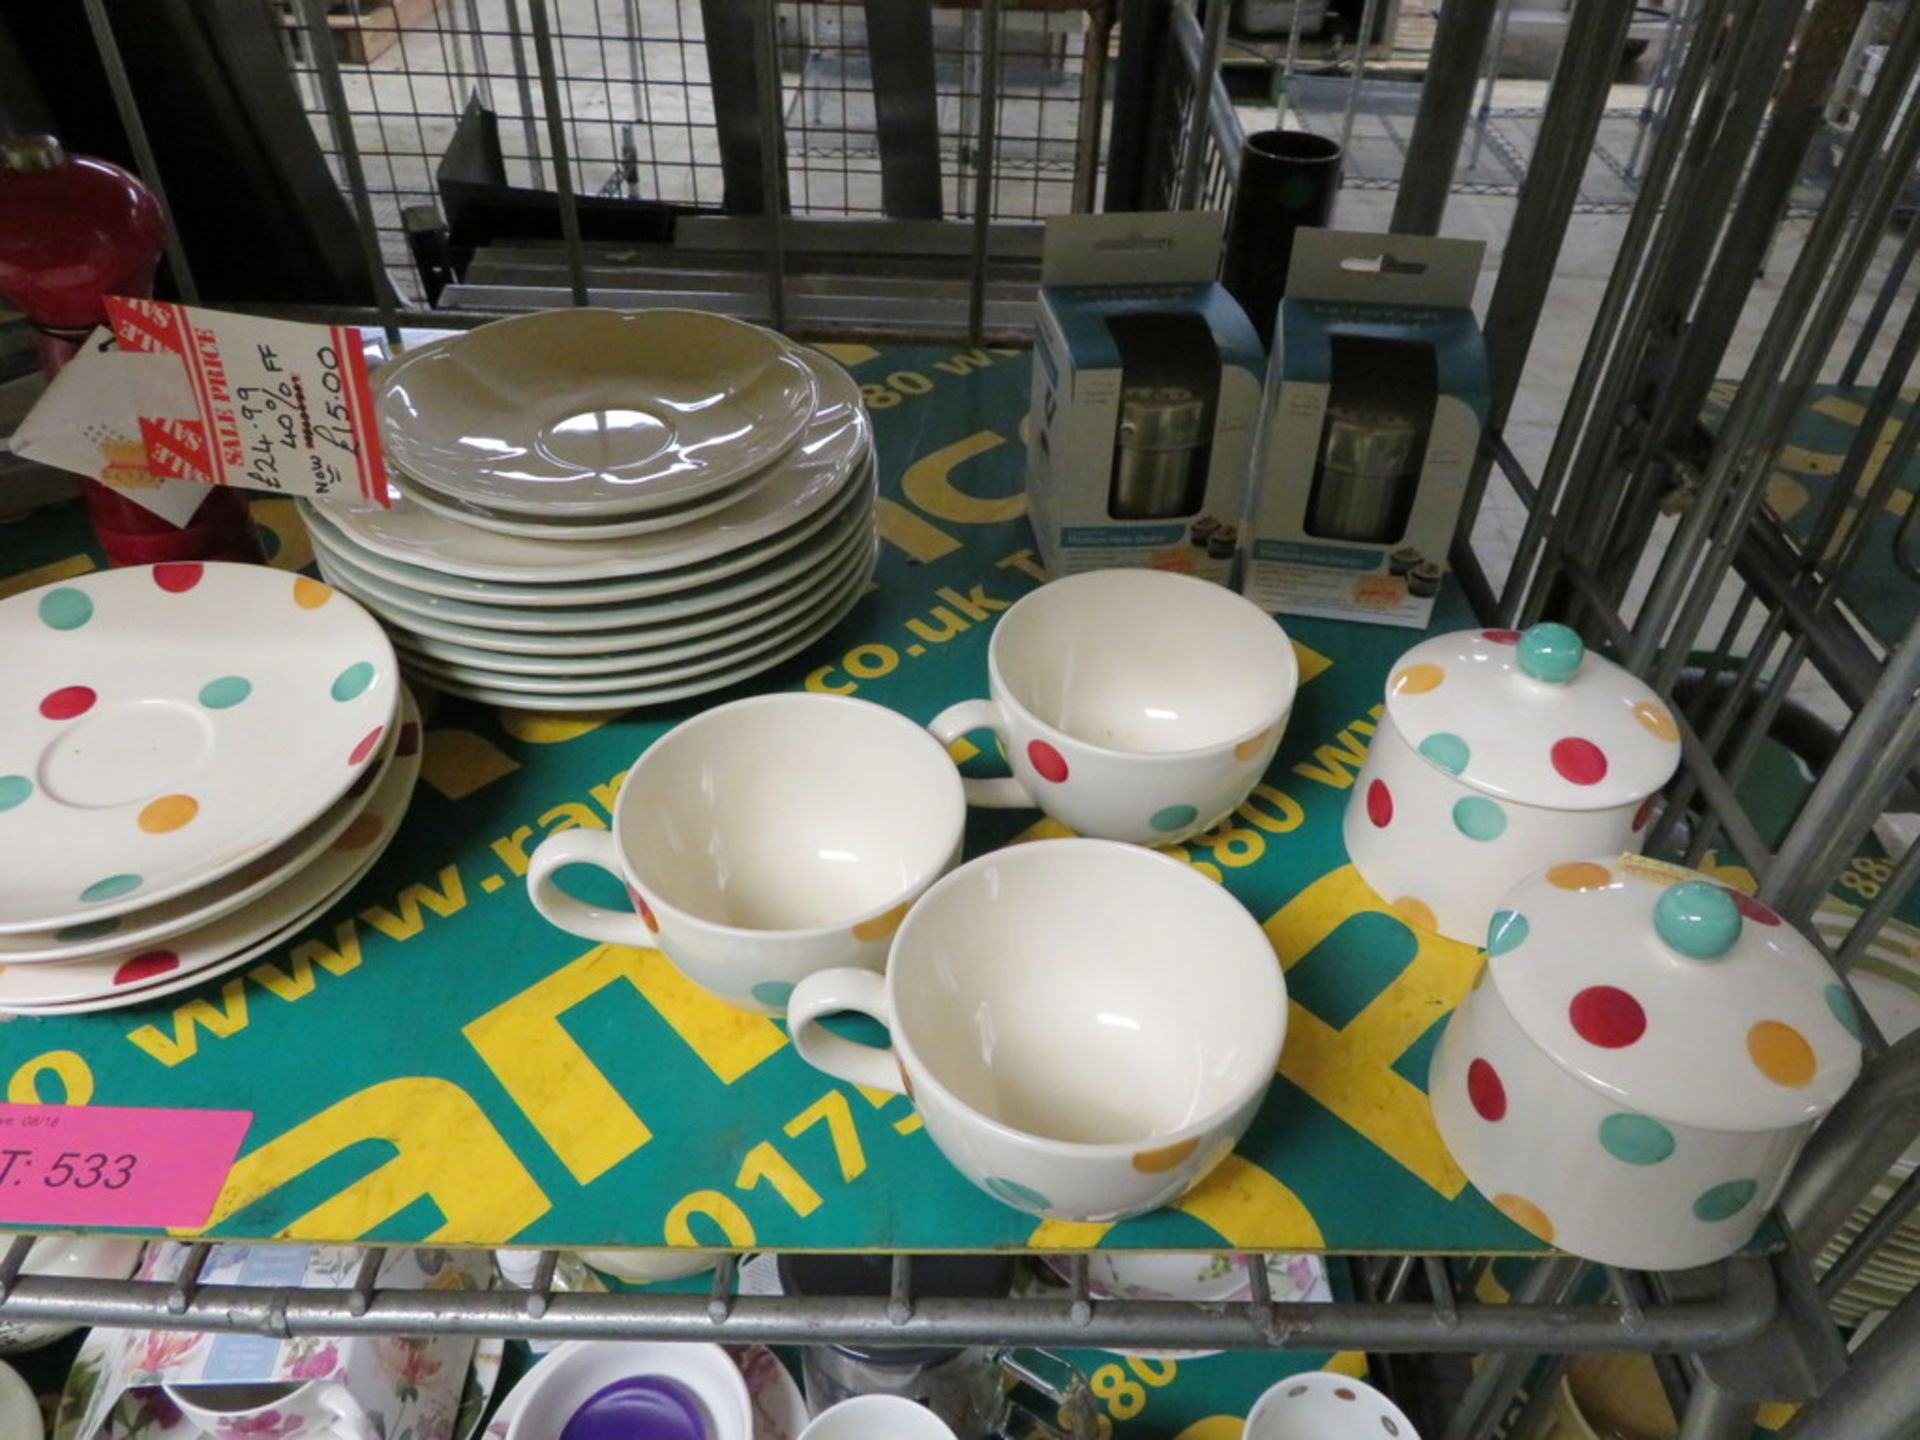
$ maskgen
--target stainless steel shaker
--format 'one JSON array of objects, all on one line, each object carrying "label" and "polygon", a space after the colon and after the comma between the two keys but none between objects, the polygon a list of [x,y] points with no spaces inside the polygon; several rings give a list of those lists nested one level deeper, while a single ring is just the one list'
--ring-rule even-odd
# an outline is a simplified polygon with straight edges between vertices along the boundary
[{"label": "stainless steel shaker", "polygon": [[1305,527],[1314,535],[1341,540],[1381,543],[1399,539],[1405,532],[1417,490],[1429,425],[1398,409],[1374,403],[1336,400],[1329,404]]},{"label": "stainless steel shaker", "polygon": [[1166,519],[1194,514],[1204,502],[1206,475],[1202,462],[1207,406],[1206,399],[1185,385],[1146,384],[1122,388],[1108,512],[1117,520]]}]

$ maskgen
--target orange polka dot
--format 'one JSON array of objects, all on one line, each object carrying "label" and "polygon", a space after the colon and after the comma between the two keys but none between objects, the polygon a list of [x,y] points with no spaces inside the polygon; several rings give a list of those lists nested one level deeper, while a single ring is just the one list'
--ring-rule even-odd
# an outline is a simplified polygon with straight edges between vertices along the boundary
[{"label": "orange polka dot", "polygon": [[1492,1197],[1492,1203],[1499,1212],[1537,1238],[1549,1244],[1553,1243],[1555,1231],[1552,1222],[1542,1209],[1530,1201],[1518,1195],[1504,1193]]},{"label": "orange polka dot", "polygon": [[1750,1057],[1762,1074],[1775,1083],[1788,1088],[1803,1088],[1813,1079],[1817,1069],[1817,1062],[1811,1045],[1798,1030],[1782,1022],[1767,1020],[1753,1025],[1747,1034],[1747,1046]]},{"label": "orange polka dot", "polygon": [[909,908],[909,903],[903,903],[882,914],[854,925],[851,933],[856,940],[864,943],[886,939],[896,931],[902,922]]},{"label": "orange polka dot", "polygon": [[1235,758],[1243,761],[1254,758],[1272,739],[1274,731],[1273,727],[1269,727],[1258,734],[1236,745],[1234,751]]},{"label": "orange polka dot", "polygon": [[1401,897],[1391,903],[1390,909],[1403,921],[1414,928],[1432,931],[1437,929],[1436,916],[1429,905],[1413,897]]},{"label": "orange polka dot", "polygon": [[363,848],[379,835],[383,824],[378,816],[364,812],[352,821],[333,842],[331,848],[336,851],[349,851]]},{"label": "orange polka dot", "polygon": [[164,833],[179,829],[194,819],[198,811],[198,802],[188,795],[169,795],[153,800],[142,809],[138,818],[139,829],[149,833]]},{"label": "orange polka dot", "polygon": [[1393,694],[1417,694],[1429,692],[1438,687],[1445,680],[1445,672],[1440,666],[1430,663],[1420,663],[1408,667],[1394,674],[1388,687]]},{"label": "orange polka dot", "polygon": [[293,595],[296,603],[301,609],[312,610],[317,609],[326,604],[335,593],[331,587],[321,581],[308,577],[302,576],[296,578],[293,589]]},{"label": "orange polka dot", "polygon": [[1133,1154],[1131,1163],[1134,1169],[1143,1173],[1156,1174],[1172,1170],[1192,1156],[1198,1148],[1199,1140],[1195,1137],[1172,1145]]},{"label": "orange polka dot", "polygon": [[1613,876],[1607,867],[1594,862],[1569,862],[1556,865],[1547,870],[1546,877],[1549,883],[1558,888],[1573,891],[1586,891],[1604,888],[1612,883]]},{"label": "orange polka dot", "polygon": [[1663,741],[1674,742],[1679,741],[1679,729],[1672,715],[1661,705],[1648,701],[1640,701],[1633,706],[1632,713],[1639,724],[1655,737]]}]

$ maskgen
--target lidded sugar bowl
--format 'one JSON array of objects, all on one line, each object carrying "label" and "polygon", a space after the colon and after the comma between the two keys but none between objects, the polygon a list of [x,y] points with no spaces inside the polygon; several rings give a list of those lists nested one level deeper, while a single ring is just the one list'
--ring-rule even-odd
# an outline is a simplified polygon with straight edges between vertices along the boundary
[{"label": "lidded sugar bowl", "polygon": [[1429,1090],[1435,1122],[1455,1161],[1496,1208],[1535,1236],[1583,1258],[1630,1268],[1667,1269],[1707,1264],[1739,1250],[1753,1237],[1813,1126],[1849,1088],[1861,1068],[1860,1022],[1850,993],[1812,945],[1766,906],[1698,872],[1635,854],[1559,863],[1511,890],[1490,924],[1487,965],[1448,1023],[1430,1065]]},{"label": "lidded sugar bowl", "polygon": [[1554,862],[1638,848],[1658,792],[1672,776],[1680,759],[1679,727],[1652,689],[1603,656],[1588,654],[1577,633],[1562,624],[1542,623],[1525,630],[1470,630],[1430,637],[1404,654],[1390,674],[1384,711],[1349,801],[1343,832],[1349,856],[1362,878],[1408,922],[1478,945],[1500,897],[1520,880]]}]

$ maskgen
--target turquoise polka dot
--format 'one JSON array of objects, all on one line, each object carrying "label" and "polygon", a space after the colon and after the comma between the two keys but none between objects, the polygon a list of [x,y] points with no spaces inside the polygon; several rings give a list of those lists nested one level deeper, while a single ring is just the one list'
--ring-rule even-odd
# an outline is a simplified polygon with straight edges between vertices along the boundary
[{"label": "turquoise polka dot", "polygon": [[1657,936],[1669,947],[1688,958],[1713,959],[1722,956],[1737,942],[1743,925],[1735,900],[1721,887],[1705,881],[1683,881],[1667,887],[1655,902],[1653,919]]},{"label": "turquoise polka dot", "polygon": [[375,677],[375,668],[372,663],[361,661],[343,670],[333,683],[330,692],[334,700],[344,702],[354,699],[367,690]]},{"label": "turquoise polka dot", "polygon": [[1635,1165],[1651,1165],[1661,1163],[1673,1154],[1676,1144],[1674,1136],[1665,1126],[1649,1117],[1633,1113],[1621,1112],[1604,1117],[1598,1128],[1598,1137],[1603,1148],[1618,1160]]},{"label": "turquoise polka dot", "polygon": [[119,928],[121,922],[117,917],[101,920],[80,923],[57,930],[54,937],[57,941],[68,942],[76,942],[94,939],[111,933]]},{"label": "turquoise polka dot", "polygon": [[1842,1027],[1856,1040],[1863,1040],[1863,1031],[1859,1015],[1851,995],[1843,984],[1834,983],[1826,986],[1823,993],[1828,1007]]},{"label": "turquoise polka dot", "polygon": [[758,1003],[775,1008],[784,1008],[795,987],[792,983],[781,981],[763,981],[753,986],[751,992],[752,998]]},{"label": "turquoise polka dot", "polygon": [[1584,658],[1584,643],[1575,631],[1562,624],[1547,622],[1534,625],[1523,631],[1517,646],[1517,658],[1520,669],[1529,677],[1548,683],[1561,684],[1569,682],[1578,670]]},{"label": "turquoise polka dot", "polygon": [[1530,928],[1525,916],[1516,911],[1502,910],[1494,913],[1490,924],[1486,949],[1491,957],[1507,953],[1517,948],[1527,939]]},{"label": "turquoise polka dot", "polygon": [[127,894],[138,888],[143,882],[143,878],[137,874],[124,873],[110,876],[97,881],[85,888],[80,894],[79,899],[84,902],[93,903],[113,899]]},{"label": "turquoise polka dot", "polygon": [[1455,775],[1462,773],[1469,763],[1470,749],[1464,739],[1454,734],[1440,732],[1429,736],[1418,745],[1419,752],[1437,766]]},{"label": "turquoise polka dot", "polygon": [[70,587],[59,587],[45,593],[39,601],[38,612],[40,619],[51,628],[63,631],[76,629],[84,625],[92,618],[94,607],[91,598],[81,590]]},{"label": "turquoise polka dot", "polygon": [[985,1188],[996,1198],[1014,1207],[1036,1213],[1043,1213],[1053,1207],[1051,1201],[1041,1193],[1021,1183],[1001,1177],[991,1176],[985,1180]]},{"label": "turquoise polka dot", "polygon": [[1150,819],[1149,823],[1154,830],[1164,833],[1180,830],[1192,825],[1197,819],[1197,808],[1189,804],[1175,804],[1164,808],[1154,814]]},{"label": "turquoise polka dot", "polygon": [[278,555],[283,546],[282,537],[268,525],[259,524],[253,527],[260,542],[266,560],[271,561]]},{"label": "turquoise polka dot", "polygon": [[1693,1211],[1697,1219],[1708,1223],[1726,1220],[1737,1214],[1751,1202],[1757,1192],[1757,1183],[1749,1178],[1721,1183],[1703,1192],[1694,1202]]},{"label": "turquoise polka dot", "polygon": [[1456,801],[1452,811],[1453,822],[1461,833],[1471,839],[1484,842],[1496,839],[1504,833],[1508,823],[1505,811],[1497,802],[1483,796],[1469,796]]},{"label": "turquoise polka dot", "polygon": [[0,776],[0,811],[8,810],[20,804],[30,796],[34,788],[32,781],[27,777],[20,775]]},{"label": "turquoise polka dot", "polygon": [[199,692],[200,703],[207,708],[216,709],[229,708],[247,699],[251,692],[251,683],[240,676],[225,676],[208,682]]}]

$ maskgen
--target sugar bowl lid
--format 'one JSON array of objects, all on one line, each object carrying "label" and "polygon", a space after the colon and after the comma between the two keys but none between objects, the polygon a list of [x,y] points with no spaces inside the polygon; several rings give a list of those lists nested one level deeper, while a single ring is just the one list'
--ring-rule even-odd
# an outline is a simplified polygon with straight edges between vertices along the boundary
[{"label": "sugar bowl lid", "polygon": [[1664,1134],[1659,1120],[1724,1131],[1764,1131],[1795,1126],[1823,1115],[1849,1087],[1861,1067],[1860,1022],[1849,993],[1817,950],[1770,909],[1699,872],[1636,855],[1557,864],[1515,887],[1502,902],[1489,927],[1487,977],[1522,1029],[1564,1069],[1630,1108],[1633,1134],[1620,1136],[1622,1145],[1657,1144]]},{"label": "sugar bowl lid", "polygon": [[1629,804],[1656,792],[1670,779],[1680,760],[1679,731],[1671,713],[1648,686],[1603,656],[1588,654],[1578,634],[1564,625],[1543,622],[1523,630],[1477,630],[1446,633],[1417,644],[1397,662],[1387,685],[1386,710],[1397,731],[1428,760],[1472,787],[1500,798],[1562,810],[1594,810]]}]

